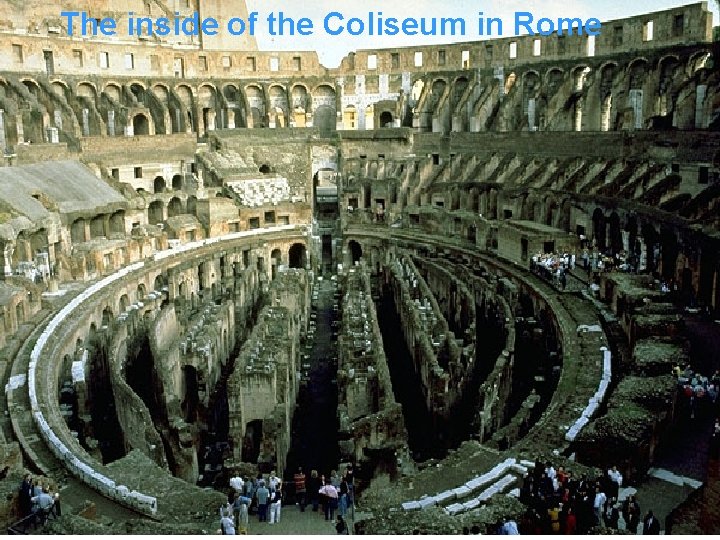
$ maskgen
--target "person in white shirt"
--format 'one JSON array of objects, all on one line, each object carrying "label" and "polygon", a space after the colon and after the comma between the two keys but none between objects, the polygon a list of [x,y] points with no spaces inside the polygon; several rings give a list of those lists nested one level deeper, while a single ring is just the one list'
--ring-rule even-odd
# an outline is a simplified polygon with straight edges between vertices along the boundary
[{"label": "person in white shirt", "polygon": [[520,535],[517,524],[514,520],[510,519],[506,519],[502,527],[502,534],[507,535]]},{"label": "person in white shirt", "polygon": [[226,516],[222,517],[220,522],[222,534],[227,535],[235,535],[235,530],[234,521],[232,517]]},{"label": "person in white shirt", "polygon": [[270,513],[269,524],[280,523],[282,501],[282,497],[281,484],[277,483],[277,488],[273,491],[271,493],[269,505]]},{"label": "person in white shirt", "polygon": [[268,481],[269,485],[269,489],[271,493],[277,489],[277,488],[281,483],[281,479],[277,476],[275,471],[271,471]]},{"label": "person in white shirt", "polygon": [[606,472],[611,481],[612,492],[609,494],[613,497],[617,499],[619,498],[619,488],[622,487],[623,478],[622,474],[618,471],[617,466],[614,466]]},{"label": "person in white shirt", "polygon": [[599,487],[596,487],[596,492],[594,497],[593,508],[595,519],[596,525],[601,525],[604,523],[602,521],[605,504],[607,500],[605,493],[601,492]]},{"label": "person in white shirt", "polygon": [[231,478],[229,482],[230,487],[234,489],[237,493],[242,493],[244,485],[244,482],[242,478],[238,476]]}]

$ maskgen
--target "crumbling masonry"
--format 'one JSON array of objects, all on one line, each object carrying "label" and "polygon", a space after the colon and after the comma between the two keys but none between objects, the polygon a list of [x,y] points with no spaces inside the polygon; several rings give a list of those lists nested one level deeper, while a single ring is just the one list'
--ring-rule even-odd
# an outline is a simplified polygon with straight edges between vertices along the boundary
[{"label": "crumbling masonry", "polygon": [[[523,512],[521,503],[509,498],[532,459],[576,457],[575,469],[618,465],[627,479],[640,480],[680,414],[671,370],[675,362],[697,363],[685,320],[705,314],[716,320],[720,305],[720,73],[710,11],[703,2],[605,23],[601,36],[530,37],[352,52],[335,69],[324,68],[314,52],[260,52],[253,41],[206,37],[177,44],[154,37],[69,40],[54,4],[33,1],[0,5],[0,304],[0,371],[6,388],[0,446],[13,491],[23,469],[32,469],[94,502],[100,515],[118,516],[111,527],[84,518],[92,512],[69,504],[67,530],[198,532],[214,529],[221,494],[194,486],[224,488],[229,475],[285,470],[293,440],[292,421],[303,380],[303,351],[311,341],[312,297],[320,277],[335,279],[340,292],[337,325],[338,455],[359,465],[358,492],[372,516],[357,526],[364,532],[459,532],[463,526]],[[173,11],[222,18],[247,12],[244,2],[131,2],[122,9],[157,16]],[[544,255],[573,258],[576,269],[566,283],[540,263]],[[117,15],[113,2],[96,0],[83,7],[94,17]],[[154,526],[142,516],[168,517]],[[10,524],[15,499],[4,510]]]}]

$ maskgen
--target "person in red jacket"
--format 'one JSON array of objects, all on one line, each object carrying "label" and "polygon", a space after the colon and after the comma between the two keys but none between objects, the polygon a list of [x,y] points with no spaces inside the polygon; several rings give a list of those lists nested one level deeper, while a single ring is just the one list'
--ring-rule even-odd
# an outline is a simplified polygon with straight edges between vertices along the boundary
[{"label": "person in red jacket", "polygon": [[572,508],[568,508],[567,515],[565,521],[565,531],[564,531],[566,535],[575,535],[577,528],[577,522],[575,514]]}]

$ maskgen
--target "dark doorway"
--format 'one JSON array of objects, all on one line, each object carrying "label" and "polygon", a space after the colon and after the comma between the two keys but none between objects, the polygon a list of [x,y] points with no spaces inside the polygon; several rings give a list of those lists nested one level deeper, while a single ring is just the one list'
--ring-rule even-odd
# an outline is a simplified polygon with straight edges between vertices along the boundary
[{"label": "dark doorway", "polygon": [[350,250],[353,265],[354,264],[359,261],[362,257],[362,247],[357,241],[351,240],[348,245]]},{"label": "dark doorway", "polygon": [[307,262],[306,251],[305,245],[298,243],[292,245],[289,251],[289,267],[296,269],[302,269],[306,267]]},{"label": "dark doorway", "polygon": [[322,263],[324,271],[332,271],[332,235],[326,234],[322,236]]},{"label": "dark doorway", "polygon": [[384,128],[393,127],[393,118],[392,114],[388,111],[384,111],[380,116],[380,127]]},{"label": "dark doorway", "polygon": [[149,127],[149,123],[146,116],[142,114],[137,114],[133,119],[133,133],[135,136],[142,135],[150,135]]},{"label": "dark doorway", "polygon": [[259,457],[263,431],[263,424],[262,420],[253,420],[246,425],[245,434],[243,440],[242,457],[242,461],[248,463],[257,463]]},{"label": "dark doorway", "polygon": [[164,178],[160,176],[159,176],[154,179],[154,193],[162,193],[166,186],[166,184]]}]

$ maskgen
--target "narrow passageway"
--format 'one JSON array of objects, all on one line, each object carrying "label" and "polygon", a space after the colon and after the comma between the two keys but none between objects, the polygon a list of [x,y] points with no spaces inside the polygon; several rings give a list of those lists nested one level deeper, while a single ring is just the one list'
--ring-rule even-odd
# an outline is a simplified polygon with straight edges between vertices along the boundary
[{"label": "narrow passageway", "polygon": [[[301,362],[302,380],[297,405],[293,419],[291,447],[287,459],[287,468],[284,475],[286,482],[291,480],[298,466],[302,466],[307,475],[313,468],[322,473],[328,473],[336,468],[339,462],[337,407],[337,342],[333,336],[333,322],[338,319],[336,307],[340,300],[336,295],[335,281],[324,279],[315,283],[313,298],[313,306],[307,342],[301,351]],[[288,482],[289,491],[294,492],[292,482]]]},{"label": "narrow passageway", "polygon": [[446,451],[444,443],[438,441],[439,433],[435,428],[422,391],[422,385],[406,343],[403,337],[404,333],[392,290],[388,285],[383,287],[377,305],[378,320],[396,401],[402,405],[405,424],[408,432],[408,444],[415,460],[422,461],[432,458],[443,457]]}]

